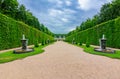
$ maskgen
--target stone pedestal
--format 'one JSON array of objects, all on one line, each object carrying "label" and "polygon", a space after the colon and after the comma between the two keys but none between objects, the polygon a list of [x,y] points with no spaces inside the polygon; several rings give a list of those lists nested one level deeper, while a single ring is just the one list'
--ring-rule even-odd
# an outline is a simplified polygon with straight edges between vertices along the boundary
[{"label": "stone pedestal", "polygon": [[34,51],[34,49],[32,48],[27,48],[28,40],[24,38],[26,37],[23,35],[23,39],[21,39],[22,47],[21,49],[17,49],[13,51],[13,53],[20,54],[21,53],[25,53]]},{"label": "stone pedestal", "polygon": [[99,40],[100,44],[100,48],[94,48],[95,51],[108,53],[115,53],[115,51],[111,49],[106,48],[106,40],[107,42],[106,37],[105,39],[103,34],[103,38]]},{"label": "stone pedestal", "polygon": [[22,44],[22,49],[25,50],[27,49],[27,39],[23,39],[21,40]]},{"label": "stone pedestal", "polygon": [[100,48],[103,50],[107,49],[106,48],[106,39],[101,39],[100,42],[101,40],[100,44],[101,42],[100,46],[101,44]]}]

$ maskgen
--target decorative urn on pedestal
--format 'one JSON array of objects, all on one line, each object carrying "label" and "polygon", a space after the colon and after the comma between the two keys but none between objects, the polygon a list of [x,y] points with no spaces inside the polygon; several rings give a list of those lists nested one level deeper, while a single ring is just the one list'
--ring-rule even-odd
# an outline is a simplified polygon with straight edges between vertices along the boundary
[{"label": "decorative urn on pedestal", "polygon": [[99,40],[100,46],[100,48],[94,48],[95,51],[108,53],[115,53],[115,51],[109,48],[106,48],[106,41],[107,41],[104,34],[103,34],[102,38]]},{"label": "decorative urn on pedestal", "polygon": [[26,40],[24,33],[21,40],[22,46],[22,48],[21,49],[17,49],[12,52],[15,53],[20,53],[18,54],[22,53],[25,53],[34,51],[33,48],[27,48],[28,40],[27,38]]}]

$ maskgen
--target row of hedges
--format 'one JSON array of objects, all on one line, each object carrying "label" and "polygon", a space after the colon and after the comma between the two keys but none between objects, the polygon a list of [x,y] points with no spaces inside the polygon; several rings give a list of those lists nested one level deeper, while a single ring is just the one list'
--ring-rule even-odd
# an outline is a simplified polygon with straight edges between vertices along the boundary
[{"label": "row of hedges", "polygon": [[0,14],[0,50],[2,50],[12,48],[21,46],[21,42],[20,41],[22,37],[23,33],[28,40],[29,40],[28,43],[30,45],[35,43],[35,41],[38,41],[39,43],[45,41],[49,39],[51,41],[53,41],[53,37],[46,34],[40,31],[25,24],[21,22],[16,21],[13,19],[6,16],[2,14]]},{"label": "row of hedges", "polygon": [[102,35],[105,34],[105,36],[107,39],[107,46],[115,48],[120,48],[120,16],[119,18],[112,20],[111,20],[107,22],[105,22],[96,26],[80,32],[77,32],[71,35],[66,38],[66,41],[71,42],[72,42],[73,38],[75,39],[75,42],[80,43],[80,42],[84,43],[88,42],[93,45],[99,45],[99,39],[102,38]]}]

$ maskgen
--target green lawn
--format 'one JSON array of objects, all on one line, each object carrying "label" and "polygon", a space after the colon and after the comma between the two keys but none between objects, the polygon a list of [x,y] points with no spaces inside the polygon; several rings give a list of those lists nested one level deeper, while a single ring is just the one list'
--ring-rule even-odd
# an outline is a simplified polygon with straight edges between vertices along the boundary
[{"label": "green lawn", "polygon": [[84,45],[81,46],[77,45],[78,46],[84,49],[84,51],[90,54],[92,54],[104,56],[117,59],[120,59],[120,50],[115,51],[115,53],[114,54],[110,53],[98,52],[94,51],[94,47],[89,46],[91,47],[87,47]]},{"label": "green lawn", "polygon": [[46,47],[44,46],[39,46],[38,48],[34,48],[34,51],[32,52],[19,54],[14,54],[13,51],[5,52],[0,54],[0,63],[4,63],[9,62],[15,60],[24,58],[30,56],[42,53],[43,52],[45,51],[41,48]]}]

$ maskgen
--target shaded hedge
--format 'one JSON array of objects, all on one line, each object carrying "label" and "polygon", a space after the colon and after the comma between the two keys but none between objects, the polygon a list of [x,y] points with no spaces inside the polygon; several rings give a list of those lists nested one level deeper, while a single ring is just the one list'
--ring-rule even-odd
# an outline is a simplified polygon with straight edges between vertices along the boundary
[{"label": "shaded hedge", "polygon": [[21,41],[20,41],[22,37],[23,33],[28,40],[28,44],[30,45],[35,43],[35,41],[38,41],[39,43],[41,42],[50,39],[48,40],[53,41],[53,37],[46,34],[40,31],[25,24],[21,22],[19,22],[2,14],[0,14],[0,50],[2,50],[12,48],[21,46]]},{"label": "shaded hedge", "polygon": [[66,41],[71,42],[73,38],[74,38],[77,43],[83,42],[81,43],[86,43],[87,40],[90,44],[95,45],[99,45],[99,39],[102,38],[102,35],[105,34],[105,36],[107,39],[107,46],[116,48],[120,48],[120,16],[119,18],[105,22],[95,26],[95,27],[90,28],[86,30],[79,32],[77,32],[67,37],[66,36]]}]

